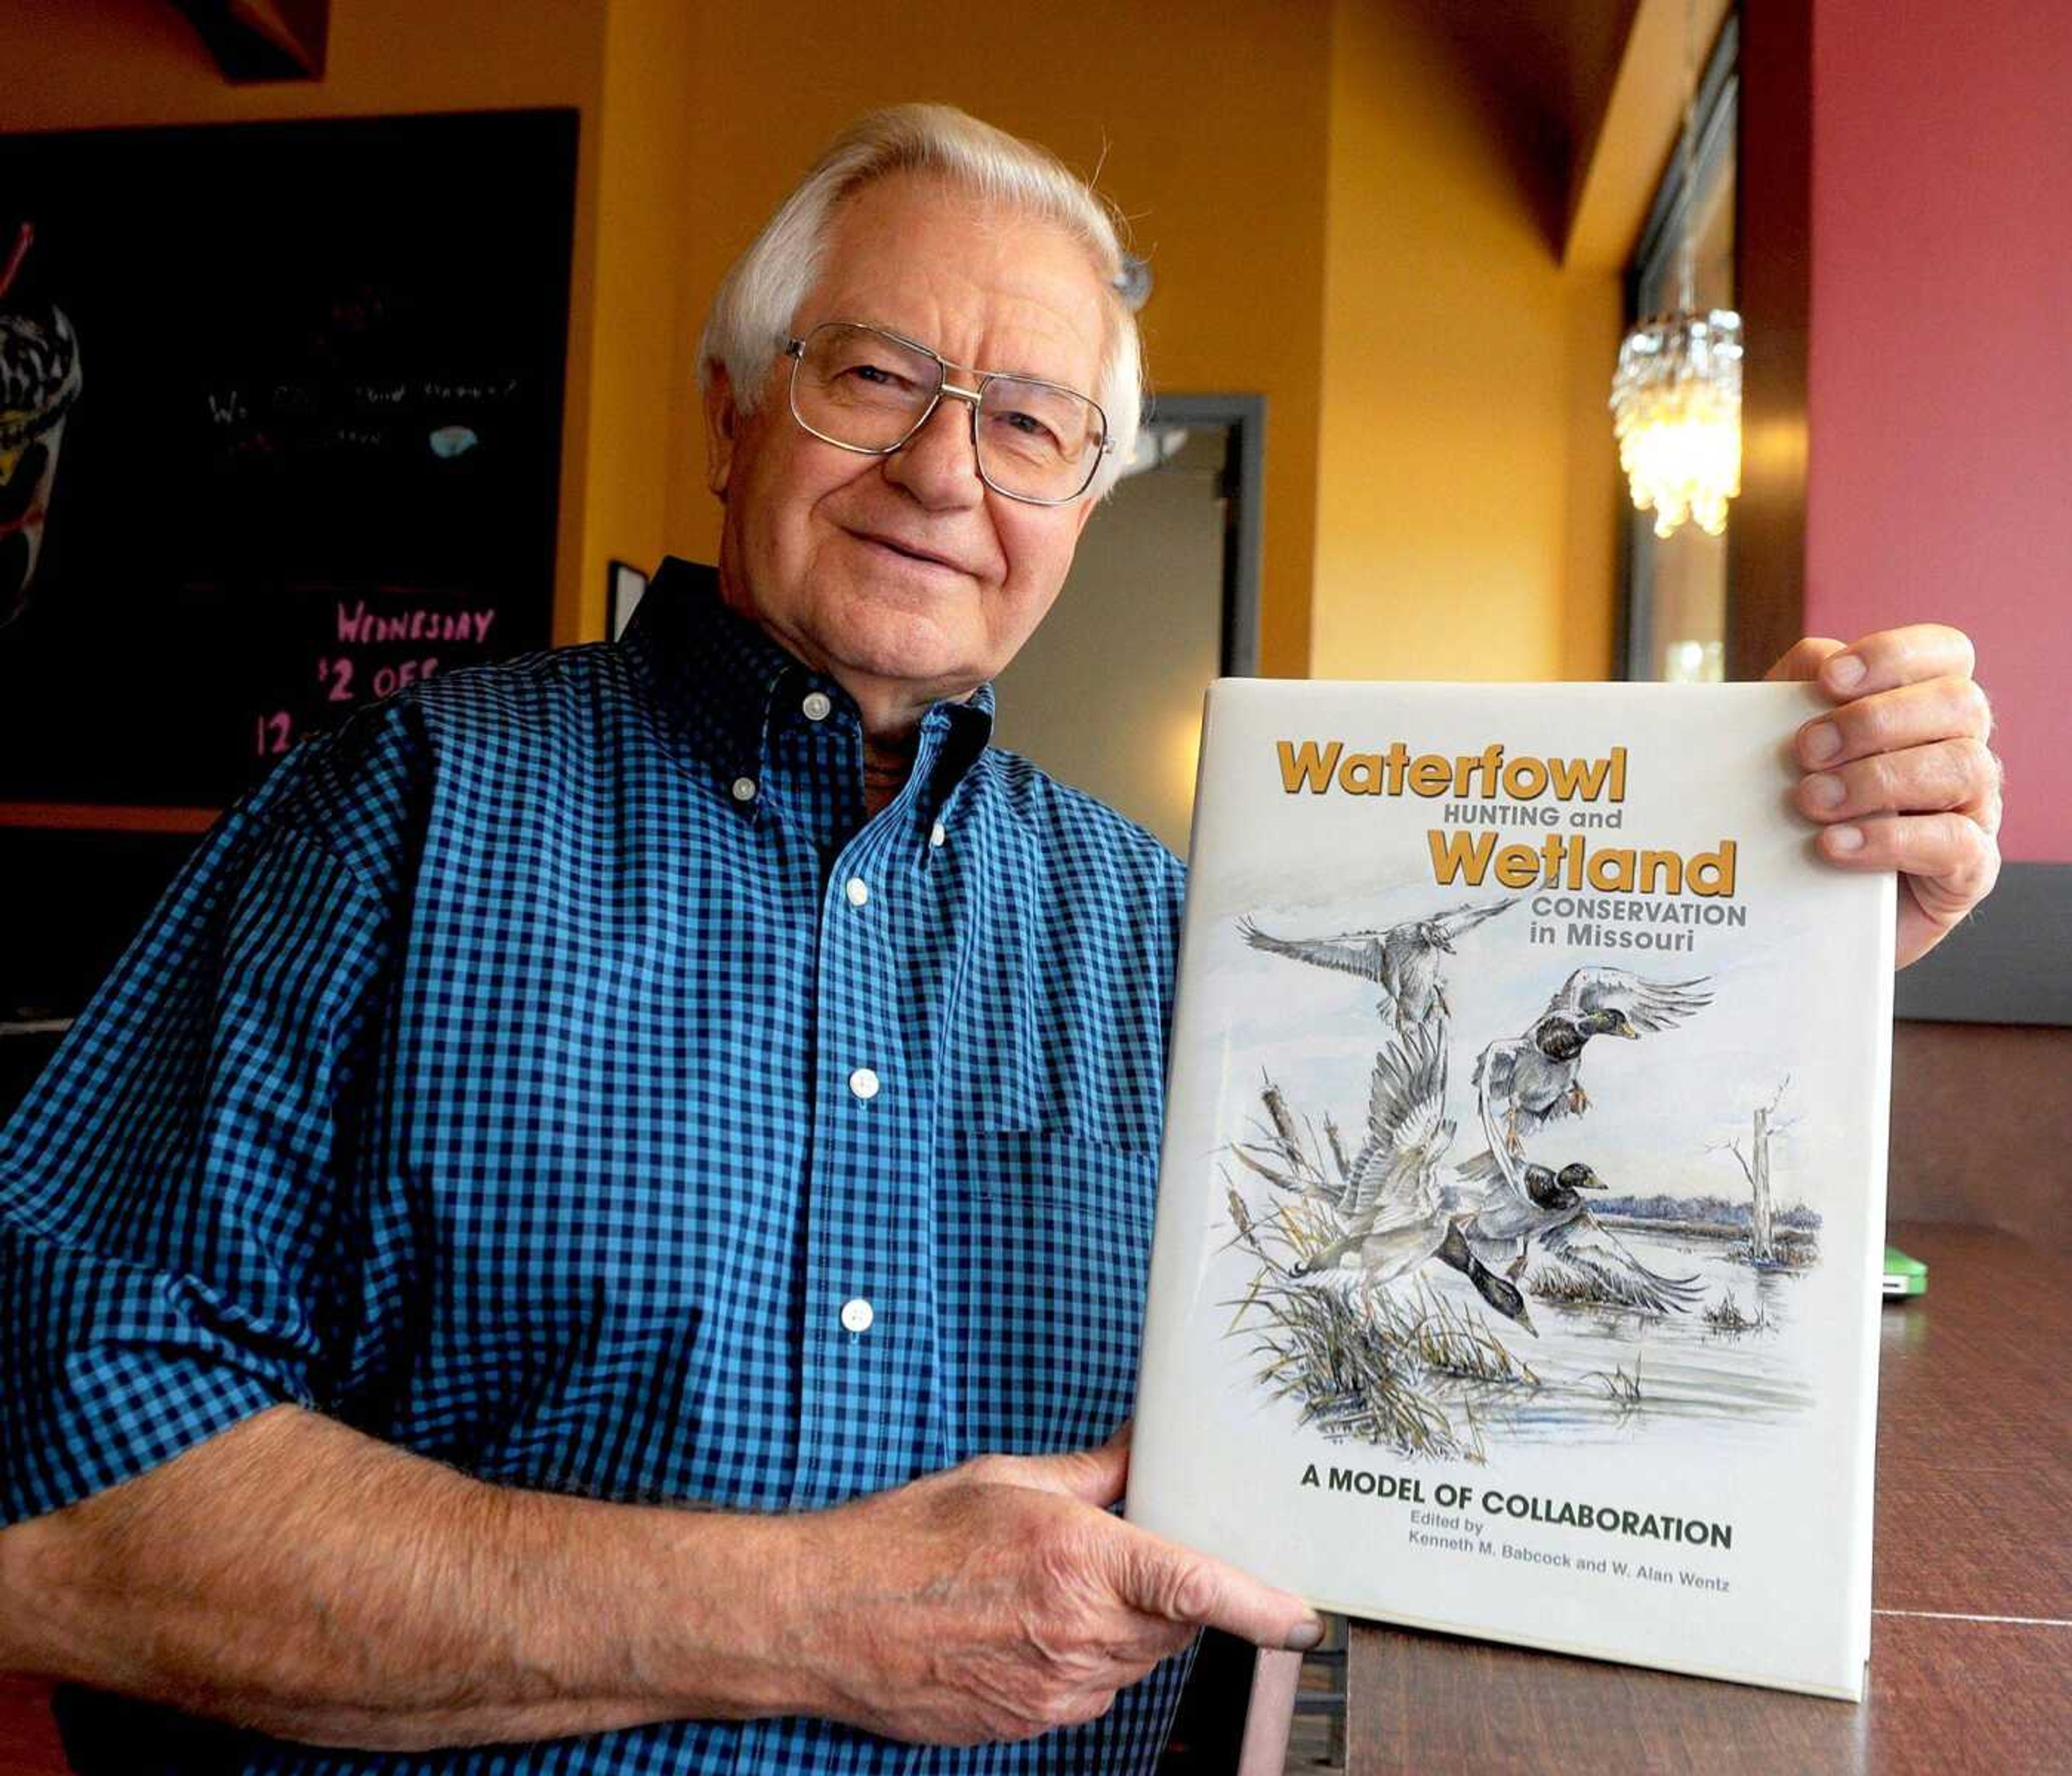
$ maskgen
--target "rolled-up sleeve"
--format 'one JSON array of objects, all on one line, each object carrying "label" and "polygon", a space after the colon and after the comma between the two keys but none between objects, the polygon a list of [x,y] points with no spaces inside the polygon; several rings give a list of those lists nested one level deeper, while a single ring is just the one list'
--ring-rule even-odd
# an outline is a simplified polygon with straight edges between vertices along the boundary
[{"label": "rolled-up sleeve", "polygon": [[198,848],[0,1134],[0,1524],[41,1515],[136,1475],[261,1409],[279,1403],[320,1404],[327,1296],[351,1202],[355,1146],[387,990],[389,914],[380,894],[316,837],[242,807],[228,812]]}]

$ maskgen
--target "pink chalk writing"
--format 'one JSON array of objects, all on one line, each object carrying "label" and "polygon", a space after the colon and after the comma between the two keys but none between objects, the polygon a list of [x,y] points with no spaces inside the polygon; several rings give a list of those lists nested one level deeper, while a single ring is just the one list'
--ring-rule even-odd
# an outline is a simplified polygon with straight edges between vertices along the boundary
[{"label": "pink chalk writing", "polygon": [[494,607],[471,610],[417,607],[393,613],[370,612],[364,598],[350,604],[342,601],[335,605],[339,641],[354,643],[422,640],[458,641],[483,644],[498,613]]},{"label": "pink chalk writing", "polygon": [[287,711],[277,711],[257,717],[255,728],[256,752],[261,757],[284,754],[288,750],[293,734],[293,720]]}]

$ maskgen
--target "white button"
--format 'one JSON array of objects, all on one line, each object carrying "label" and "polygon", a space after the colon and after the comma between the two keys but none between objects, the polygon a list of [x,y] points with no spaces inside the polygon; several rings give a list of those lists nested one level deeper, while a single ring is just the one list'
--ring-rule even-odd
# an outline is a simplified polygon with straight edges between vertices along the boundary
[{"label": "white button", "polygon": [[802,705],[803,712],[808,720],[816,722],[822,721],[830,713],[832,707],[830,698],[824,693],[816,690],[809,693],[804,697]]},{"label": "white button", "polygon": [[869,1100],[877,1095],[880,1088],[879,1079],[874,1071],[867,1067],[858,1067],[849,1075],[849,1084],[853,1093],[860,1100]]},{"label": "white button", "polygon": [[852,1333],[859,1334],[867,1331],[874,1322],[874,1309],[868,1300],[858,1297],[848,1301],[841,1309],[841,1322],[845,1329]]},{"label": "white button", "polygon": [[860,878],[852,877],[845,884],[845,890],[847,898],[852,906],[859,908],[864,906],[869,900],[870,892],[866,883]]},{"label": "white button", "polygon": [[929,837],[929,842],[931,846],[939,848],[945,843],[946,834],[944,824],[939,820],[934,823]]},{"label": "white button", "polygon": [[733,796],[738,801],[745,803],[754,800],[758,793],[758,787],[754,779],[745,775],[736,779],[731,787]]}]

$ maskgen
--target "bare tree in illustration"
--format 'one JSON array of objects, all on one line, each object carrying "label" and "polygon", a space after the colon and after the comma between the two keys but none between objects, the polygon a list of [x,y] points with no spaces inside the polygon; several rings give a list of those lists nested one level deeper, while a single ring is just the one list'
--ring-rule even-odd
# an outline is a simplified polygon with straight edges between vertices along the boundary
[{"label": "bare tree in illustration", "polygon": [[1794,1125],[1794,1121],[1776,1121],[1776,1113],[1790,1081],[1789,1074],[1780,1081],[1769,1103],[1753,1110],[1749,1152],[1744,1153],[1737,1141],[1729,1141],[1723,1148],[1735,1157],[1753,1192],[1751,1256],[1757,1264],[1776,1262],[1774,1198],[1771,1186],[1770,1144],[1773,1138]]}]

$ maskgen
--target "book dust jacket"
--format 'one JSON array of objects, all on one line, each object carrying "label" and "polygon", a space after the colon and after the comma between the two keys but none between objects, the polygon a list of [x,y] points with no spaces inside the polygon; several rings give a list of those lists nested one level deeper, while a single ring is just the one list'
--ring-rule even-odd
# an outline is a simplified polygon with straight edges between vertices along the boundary
[{"label": "book dust jacket", "polygon": [[1807,686],[1362,684],[1225,680],[1211,689],[1203,741],[1128,1511],[1131,1520],[1236,1564],[1330,1610],[1754,1684],[1860,1699],[1869,1637],[1871,1477],[1884,1211],[1894,882],[1827,866],[1793,806],[1792,734],[1826,703]]}]

